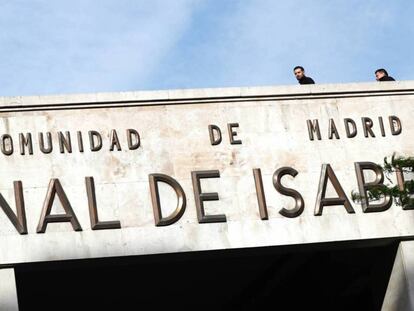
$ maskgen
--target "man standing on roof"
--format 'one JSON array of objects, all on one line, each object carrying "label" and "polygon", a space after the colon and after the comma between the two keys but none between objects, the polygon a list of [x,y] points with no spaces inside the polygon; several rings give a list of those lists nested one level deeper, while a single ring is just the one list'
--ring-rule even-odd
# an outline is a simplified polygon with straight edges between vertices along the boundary
[{"label": "man standing on roof", "polygon": [[375,72],[376,80],[380,82],[381,81],[395,81],[395,79],[388,75],[387,71],[385,69],[381,68],[382,69],[377,69]]},{"label": "man standing on roof", "polygon": [[304,68],[301,66],[296,66],[293,71],[294,71],[295,76],[299,83],[300,84],[315,84],[314,80],[311,78],[306,76]]}]

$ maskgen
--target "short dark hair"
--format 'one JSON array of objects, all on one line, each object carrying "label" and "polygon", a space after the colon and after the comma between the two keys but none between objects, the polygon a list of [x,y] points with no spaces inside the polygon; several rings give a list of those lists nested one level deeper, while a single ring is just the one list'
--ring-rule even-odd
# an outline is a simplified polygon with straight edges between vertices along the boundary
[{"label": "short dark hair", "polygon": [[388,73],[385,69],[381,68],[379,70],[378,68],[375,72],[376,75],[378,72],[381,72],[385,74],[385,76],[388,76]]},{"label": "short dark hair", "polygon": [[305,69],[301,66],[298,66],[294,67],[293,71],[295,71],[297,69],[302,69],[300,70],[305,71]]}]

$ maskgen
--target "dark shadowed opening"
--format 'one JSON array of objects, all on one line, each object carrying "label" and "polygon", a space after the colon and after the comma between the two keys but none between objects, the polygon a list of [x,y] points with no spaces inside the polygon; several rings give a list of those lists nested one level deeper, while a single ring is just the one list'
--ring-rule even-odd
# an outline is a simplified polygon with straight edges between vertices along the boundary
[{"label": "dark shadowed opening", "polygon": [[283,306],[293,310],[316,308],[324,310],[380,310],[399,242],[391,240],[377,240],[368,242],[348,242],[298,246],[257,248],[156,255],[120,258],[66,261],[17,265],[16,270],[17,287],[20,310],[135,310],[144,310],[165,308],[201,310],[275,310]]}]

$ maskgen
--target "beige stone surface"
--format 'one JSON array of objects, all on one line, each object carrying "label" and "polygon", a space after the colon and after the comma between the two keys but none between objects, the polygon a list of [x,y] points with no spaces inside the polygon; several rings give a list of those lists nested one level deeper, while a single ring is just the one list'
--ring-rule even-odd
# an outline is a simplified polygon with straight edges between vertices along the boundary
[{"label": "beige stone surface", "polygon": [[[39,261],[188,251],[394,237],[409,237],[414,235],[414,211],[405,211],[395,205],[385,212],[364,214],[360,205],[353,203],[356,214],[347,214],[342,206],[325,207],[322,217],[313,215],[322,163],[330,163],[346,193],[357,190],[354,161],[369,161],[381,163],[383,158],[397,152],[402,155],[414,155],[414,82],[272,87],[182,90],[0,98],[0,135],[11,134],[15,151],[10,157],[0,153],[0,192],[14,210],[13,181],[22,180],[29,234],[19,235],[4,213],[0,211],[0,264]],[[162,173],[172,176],[182,185],[187,197],[187,209],[179,221],[167,227],[155,227],[148,182],[150,173]],[[74,232],[68,223],[48,225],[46,233],[37,235],[36,231],[50,178],[59,178],[84,231]],[[220,170],[220,178],[202,180],[203,192],[218,192],[220,201],[205,202],[206,214],[226,214],[227,223],[198,224],[190,172],[195,170]],[[281,166],[293,166],[299,173],[296,178],[285,176],[282,183],[299,191],[305,200],[305,210],[299,218],[286,218],[278,213],[281,208],[293,208],[293,199],[280,194],[273,188],[272,175]],[[90,229],[87,198],[84,179],[87,175],[95,178],[98,209],[100,220],[120,220],[122,229],[95,231]],[[252,169],[261,167],[270,220],[260,220]],[[34,155],[19,155],[18,133],[33,133]],[[52,132],[54,150],[49,154],[40,153],[37,138],[39,132]],[[57,131],[71,132],[73,153],[59,153]],[[319,119],[323,140],[309,141],[306,123],[307,119]],[[94,153],[90,150],[87,134],[91,130],[99,131],[103,139],[103,149]],[[135,129],[140,133],[141,145],[138,150],[127,150],[126,129]],[[215,124],[223,130],[223,143],[214,147],[209,142],[208,124]],[[161,187],[163,211],[167,214],[175,207],[175,199],[168,187]],[[391,135],[387,118],[391,115],[399,116],[403,129],[399,136]],[[346,139],[343,118],[352,118],[357,124],[358,136]],[[375,138],[363,136],[361,117],[370,117],[374,122]],[[242,145],[230,145],[226,125],[238,122],[237,138],[242,140]],[[123,150],[109,151],[109,132],[116,128]],[[334,119],[341,139],[327,139],[329,118]],[[82,132],[85,151],[79,153],[76,137],[77,130]],[[379,115],[384,118],[386,137],[381,136],[378,120]],[[56,200],[52,213],[59,213],[60,205]],[[335,195],[331,188],[327,195]]]},{"label": "beige stone surface", "polygon": [[414,241],[405,241],[400,243],[396,256],[391,276],[388,285],[382,308],[383,311],[409,311],[414,309]]},{"label": "beige stone surface", "polygon": [[15,311],[19,311],[18,304],[17,293],[15,277],[14,268],[7,268],[5,269],[0,269],[0,310]]}]

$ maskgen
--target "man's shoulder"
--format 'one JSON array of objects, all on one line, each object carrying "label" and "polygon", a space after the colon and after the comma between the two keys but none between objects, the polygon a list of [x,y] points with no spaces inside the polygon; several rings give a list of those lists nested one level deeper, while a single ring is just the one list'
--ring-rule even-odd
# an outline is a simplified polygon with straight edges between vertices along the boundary
[{"label": "man's shoulder", "polygon": [[310,77],[307,77],[310,83],[311,84],[315,84],[314,80]]},{"label": "man's shoulder", "polygon": [[380,81],[395,81],[395,79],[393,77],[389,76],[385,76],[381,78]]},{"label": "man's shoulder", "polygon": [[315,84],[314,80],[310,77],[306,77],[302,78],[299,82],[301,84]]}]

